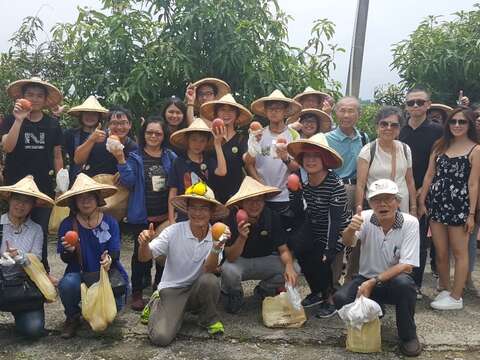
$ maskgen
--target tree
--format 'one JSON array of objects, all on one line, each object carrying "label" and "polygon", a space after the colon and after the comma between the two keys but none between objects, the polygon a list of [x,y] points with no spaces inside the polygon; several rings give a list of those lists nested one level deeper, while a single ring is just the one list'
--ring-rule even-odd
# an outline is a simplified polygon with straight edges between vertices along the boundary
[{"label": "tree", "polygon": [[374,92],[374,100],[376,104],[381,105],[389,105],[401,107],[403,106],[405,99],[405,91],[401,85],[393,84],[386,84],[375,87]]},{"label": "tree", "polygon": [[[265,95],[277,87],[288,95],[292,95],[309,85],[320,89],[326,89],[338,96],[339,83],[330,80],[330,73],[336,53],[343,50],[330,42],[334,34],[334,24],[326,19],[317,20],[313,25],[311,38],[303,48],[290,47],[287,43],[287,25],[289,18],[279,7],[276,0],[103,0],[103,11],[78,8],[80,14],[74,23],[59,24],[52,29],[51,40],[41,44],[42,73],[55,82],[64,92],[67,102],[78,103],[92,93],[104,97],[106,105],[121,103],[133,110],[138,115],[145,115],[159,110],[164,99],[174,95],[182,97],[188,83],[206,76],[215,76],[223,79],[230,84],[239,101],[248,104],[255,98]],[[0,73],[12,67],[3,77],[4,82],[13,80],[33,70],[32,56],[35,52],[34,38],[25,38],[25,51],[14,42],[8,54],[1,54],[8,59],[0,62]],[[35,26],[30,30],[43,31],[42,26]],[[29,32],[22,31],[23,37]]]},{"label": "tree", "polygon": [[431,16],[425,19],[412,34],[409,38],[394,45],[392,68],[398,71],[404,85],[411,87],[418,84],[422,84],[431,90],[433,100],[451,105],[455,103],[458,96],[458,91],[461,90],[474,101],[478,101],[480,97],[480,79],[478,75],[480,71],[480,5],[476,4],[473,11],[461,11],[454,14],[455,18],[450,21],[441,21],[441,16]]}]

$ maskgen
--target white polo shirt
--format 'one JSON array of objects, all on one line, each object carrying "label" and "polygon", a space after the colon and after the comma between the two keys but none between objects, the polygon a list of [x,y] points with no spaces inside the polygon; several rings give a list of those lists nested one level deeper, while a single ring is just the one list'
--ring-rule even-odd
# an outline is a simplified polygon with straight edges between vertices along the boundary
[{"label": "white polo shirt", "polygon": [[406,213],[397,212],[394,224],[387,234],[385,234],[372,210],[362,211],[363,223],[359,231],[356,232],[356,236],[361,243],[361,248],[359,274],[365,277],[370,278],[377,276],[393,266],[399,264],[408,264],[418,268],[419,264],[419,224],[418,219]]},{"label": "white polo shirt", "polygon": [[[150,249],[154,258],[161,256],[166,256],[166,261],[164,270],[161,281],[158,286],[159,290],[166,288],[178,288],[191,286],[195,281],[203,272],[203,268],[204,262],[208,256],[213,244],[211,233],[209,229],[207,236],[202,240],[198,239],[192,234],[189,221],[183,221],[167,227],[154,239],[149,244]],[[218,260],[221,261],[221,253]]]}]

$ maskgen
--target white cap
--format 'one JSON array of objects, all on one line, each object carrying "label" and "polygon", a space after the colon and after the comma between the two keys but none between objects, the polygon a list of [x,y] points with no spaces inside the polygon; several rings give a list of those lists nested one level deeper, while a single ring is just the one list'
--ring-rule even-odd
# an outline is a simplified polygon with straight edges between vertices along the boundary
[{"label": "white cap", "polygon": [[368,190],[368,198],[369,200],[378,195],[383,194],[391,194],[396,195],[400,192],[396,183],[388,179],[379,179],[371,184]]}]

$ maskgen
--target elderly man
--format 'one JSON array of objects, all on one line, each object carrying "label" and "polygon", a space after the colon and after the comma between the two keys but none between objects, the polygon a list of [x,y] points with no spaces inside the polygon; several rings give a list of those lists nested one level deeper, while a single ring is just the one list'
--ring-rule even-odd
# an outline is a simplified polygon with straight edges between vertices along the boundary
[{"label": "elderly man", "polygon": [[154,345],[164,346],[169,345],[180,329],[185,312],[189,311],[198,313],[200,325],[206,327],[211,335],[224,332],[223,324],[220,322],[216,307],[220,293],[220,280],[215,274],[222,258],[223,241],[213,241],[209,223],[212,220],[223,218],[229,214],[227,208],[215,200],[213,192],[210,188],[194,185],[186,190],[186,195],[181,195],[171,199],[175,208],[188,214],[188,221],[179,222],[166,228],[157,237],[152,225],[141,233],[138,238],[139,244],[138,256],[140,261],[145,262],[160,256],[166,256],[165,268],[160,284],[158,285],[159,295],[152,303],[148,325],[149,338]]},{"label": "elderly man", "polygon": [[389,179],[380,179],[370,185],[368,198],[369,204],[372,209],[360,212],[354,215],[350,224],[343,233],[343,243],[349,247],[360,241],[361,249],[359,274],[335,293],[334,302],[337,309],[354,301],[356,297],[363,295],[380,303],[387,303],[396,305],[396,318],[398,334],[400,339],[400,351],[407,356],[418,356],[421,352],[421,347],[416,334],[416,326],[414,321],[416,297],[415,284],[411,275],[413,268],[419,265],[419,224],[416,218],[406,213],[401,213],[399,209],[398,186]]},{"label": "elderly man", "polygon": [[[335,116],[338,124],[337,128],[326,135],[329,146],[338,152],[343,160],[343,164],[340,168],[335,169],[335,173],[340,177],[345,185],[347,195],[348,207],[354,214],[356,179],[356,167],[358,156],[362,147],[369,142],[367,134],[358,130],[355,126],[360,116],[360,103],[358,99],[354,97],[347,96],[339,100],[335,106]],[[358,273],[359,249],[355,247],[348,257],[348,263],[345,281],[351,280],[352,276]],[[337,284],[341,274],[343,263],[343,254],[339,253],[333,265],[334,280],[334,284]]]}]

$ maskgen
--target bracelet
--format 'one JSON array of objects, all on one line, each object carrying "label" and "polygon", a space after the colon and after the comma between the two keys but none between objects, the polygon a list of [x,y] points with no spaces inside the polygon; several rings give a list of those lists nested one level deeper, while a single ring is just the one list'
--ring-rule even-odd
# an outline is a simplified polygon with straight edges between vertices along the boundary
[{"label": "bracelet", "polygon": [[212,253],[216,255],[219,255],[223,250],[223,248],[215,249],[217,248],[212,247],[210,251]]}]

